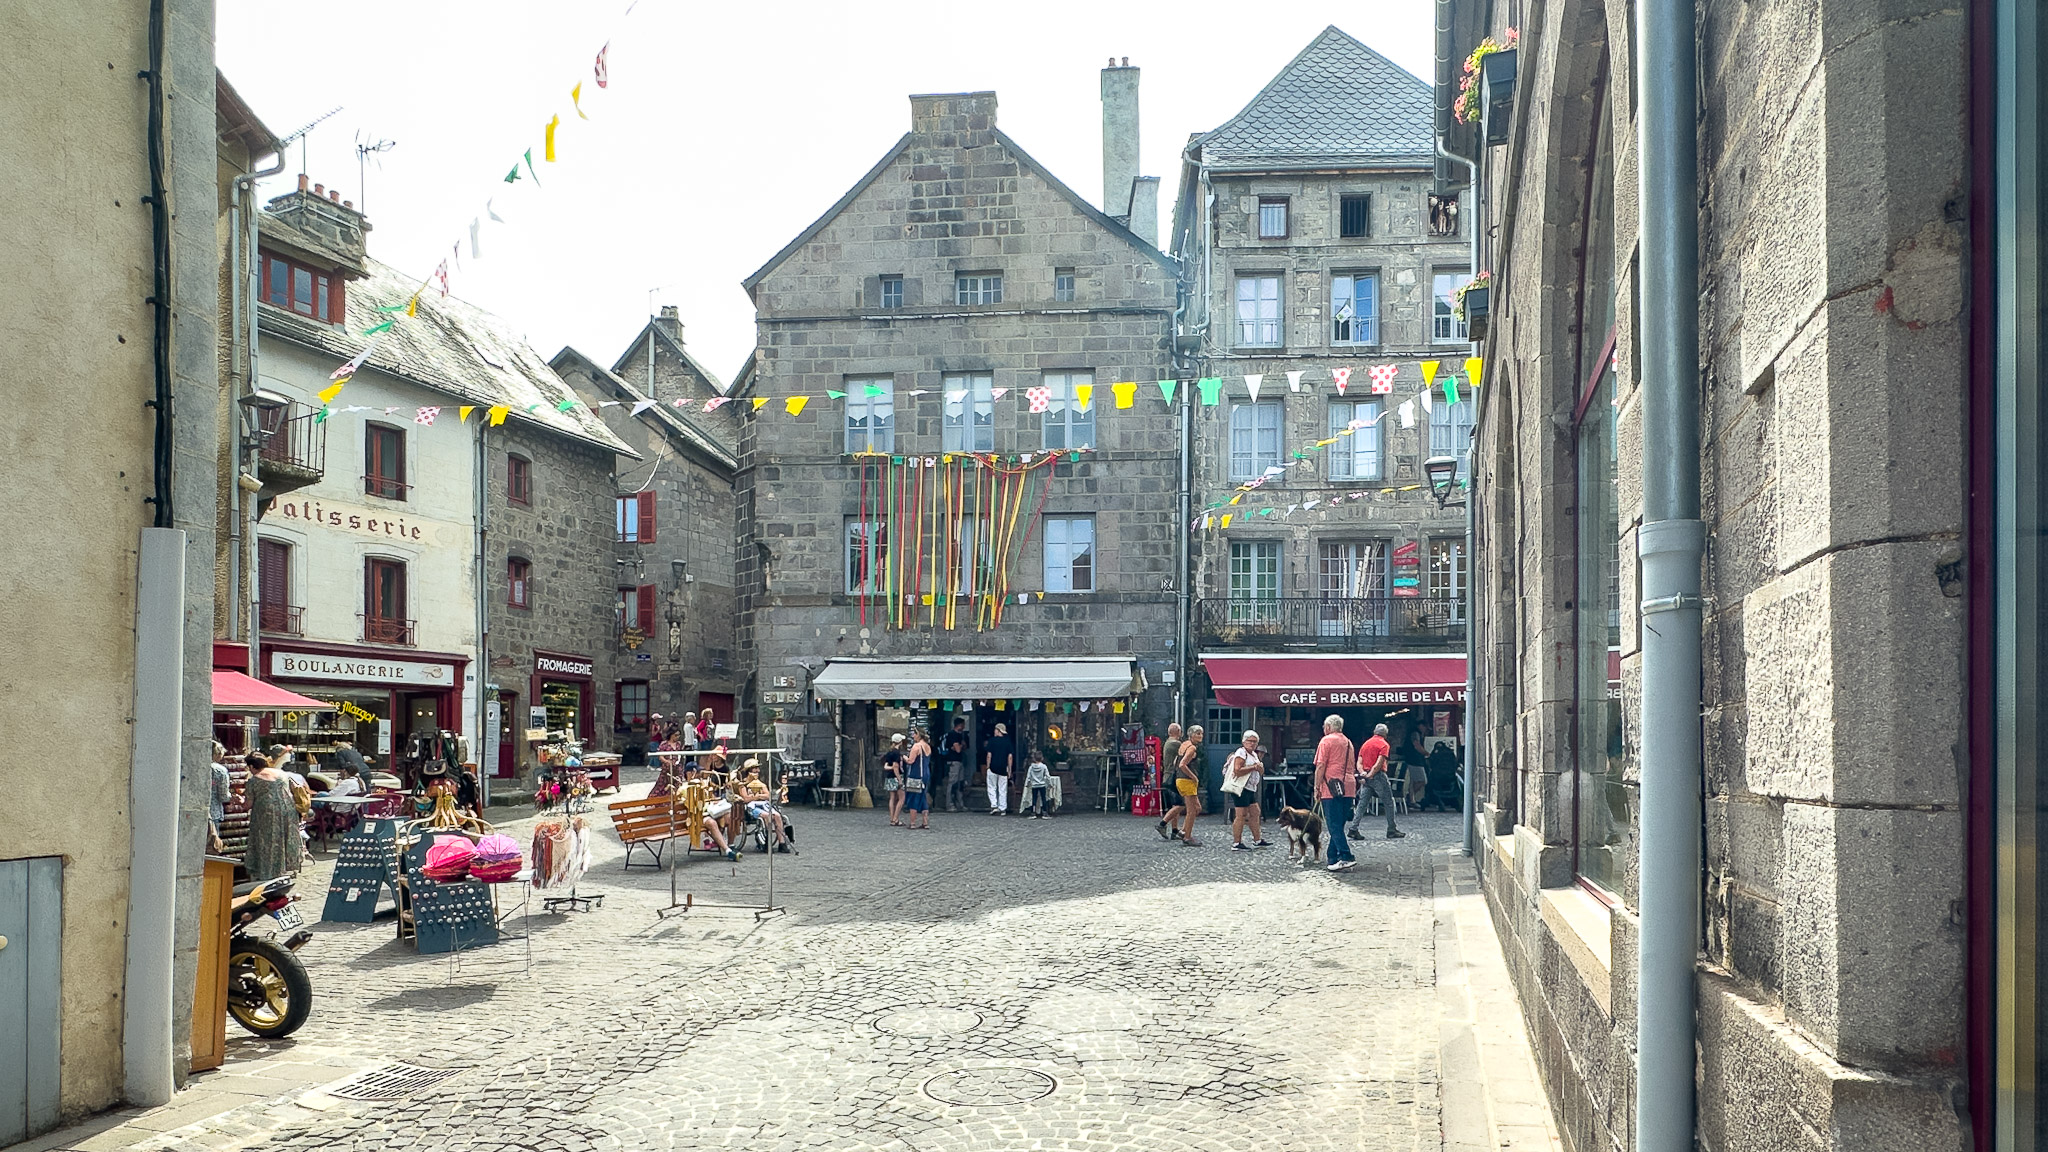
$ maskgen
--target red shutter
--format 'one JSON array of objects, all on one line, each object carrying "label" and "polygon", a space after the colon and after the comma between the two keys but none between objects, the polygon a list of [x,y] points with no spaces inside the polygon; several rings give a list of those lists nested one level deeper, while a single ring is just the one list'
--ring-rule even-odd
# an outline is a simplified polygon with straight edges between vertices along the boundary
[{"label": "red shutter", "polygon": [[338,275],[330,277],[329,292],[329,316],[325,318],[331,323],[342,324],[346,322],[345,289],[345,281]]},{"label": "red shutter", "polygon": [[290,546],[275,540],[264,539],[259,541],[258,571],[259,601],[264,608],[281,610],[288,604]]},{"label": "red shutter", "polygon": [[637,611],[638,625],[642,632],[650,635],[654,632],[656,585],[642,585],[637,588]]},{"label": "red shutter", "polygon": [[655,491],[649,490],[638,493],[639,509],[639,531],[638,542],[651,543],[656,540]]}]

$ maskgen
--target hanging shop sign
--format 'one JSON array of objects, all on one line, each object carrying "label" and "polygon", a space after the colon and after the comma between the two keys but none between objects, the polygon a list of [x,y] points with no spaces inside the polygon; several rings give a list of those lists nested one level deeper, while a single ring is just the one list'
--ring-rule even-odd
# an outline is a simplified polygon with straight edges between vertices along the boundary
[{"label": "hanging shop sign", "polygon": [[563,675],[586,678],[594,678],[594,661],[587,657],[549,655],[535,653],[535,668],[538,673]]},{"label": "hanging shop sign", "polygon": [[375,658],[365,658],[275,651],[270,654],[270,673],[274,678],[285,679],[381,683],[444,688],[454,686],[457,682],[453,666],[447,664]]}]

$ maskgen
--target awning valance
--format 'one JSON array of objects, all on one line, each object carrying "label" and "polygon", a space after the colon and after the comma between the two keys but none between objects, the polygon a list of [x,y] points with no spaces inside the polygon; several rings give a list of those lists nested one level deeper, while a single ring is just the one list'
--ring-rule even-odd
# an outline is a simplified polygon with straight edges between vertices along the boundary
[{"label": "awning valance", "polygon": [[1125,697],[1138,689],[1132,661],[1116,658],[1043,660],[1017,658],[981,660],[832,660],[813,682],[813,689],[823,699],[852,700],[982,699],[1093,699]]},{"label": "awning valance", "polygon": [[1287,655],[1222,653],[1201,655],[1217,701],[1227,707],[1280,706],[1392,706],[1461,702],[1465,699],[1466,665],[1464,655]]},{"label": "awning valance", "polygon": [[252,712],[285,711],[327,711],[333,709],[333,705],[309,698],[237,672],[219,669],[212,671],[213,708],[217,711]]}]

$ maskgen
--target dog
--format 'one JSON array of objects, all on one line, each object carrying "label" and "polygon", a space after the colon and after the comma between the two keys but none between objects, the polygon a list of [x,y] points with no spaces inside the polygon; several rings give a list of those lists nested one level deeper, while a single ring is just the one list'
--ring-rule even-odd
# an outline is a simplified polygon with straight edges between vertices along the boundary
[{"label": "dog", "polygon": [[1277,821],[1286,832],[1289,844],[1288,863],[1306,865],[1316,862],[1323,854],[1324,821],[1321,815],[1311,810],[1283,806]]}]

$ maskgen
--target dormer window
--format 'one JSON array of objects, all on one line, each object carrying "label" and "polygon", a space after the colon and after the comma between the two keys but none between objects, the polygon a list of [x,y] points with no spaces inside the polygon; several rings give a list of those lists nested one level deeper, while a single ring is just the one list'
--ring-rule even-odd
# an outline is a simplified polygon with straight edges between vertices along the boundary
[{"label": "dormer window", "polygon": [[263,255],[263,300],[275,307],[327,323],[339,324],[346,320],[343,281],[329,273],[266,251]]}]

